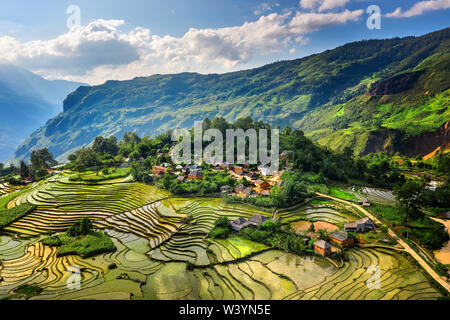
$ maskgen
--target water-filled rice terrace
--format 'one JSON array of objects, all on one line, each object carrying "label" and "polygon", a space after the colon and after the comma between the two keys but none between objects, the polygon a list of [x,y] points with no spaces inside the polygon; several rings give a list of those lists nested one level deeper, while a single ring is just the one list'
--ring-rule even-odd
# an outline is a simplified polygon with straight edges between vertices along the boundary
[{"label": "water-filled rice terrace", "polygon": [[[430,284],[421,271],[399,252],[385,248],[357,248],[349,251],[349,260],[339,269],[328,260],[318,257],[302,257],[234,236],[225,240],[213,240],[207,237],[217,218],[224,215],[231,220],[240,217],[248,218],[256,213],[271,217],[270,214],[253,207],[225,203],[219,198],[176,198],[154,187],[131,182],[94,184],[71,183],[52,179],[20,194],[9,203],[10,207],[28,202],[36,205],[36,210],[7,226],[0,237],[0,299],[8,297],[21,284],[37,284],[45,290],[33,299],[433,299],[440,296],[439,292]],[[57,257],[56,248],[43,245],[41,241],[47,232],[63,232],[74,223],[86,217],[92,220],[95,228],[105,231],[114,241],[117,251],[90,258],[75,256]],[[305,220],[326,222],[338,225],[359,218],[357,214],[336,205],[305,205],[296,209],[279,212],[282,223]],[[379,266],[381,273],[381,289],[369,290],[366,283],[370,276],[366,269],[373,265]],[[75,275],[81,279],[81,286],[75,288],[68,285]]]}]

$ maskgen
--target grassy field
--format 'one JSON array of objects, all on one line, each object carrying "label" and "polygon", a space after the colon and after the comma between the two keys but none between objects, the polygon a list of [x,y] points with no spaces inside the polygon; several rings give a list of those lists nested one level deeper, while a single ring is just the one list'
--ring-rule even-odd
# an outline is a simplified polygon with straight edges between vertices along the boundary
[{"label": "grassy field", "polygon": [[74,174],[69,177],[69,181],[78,182],[86,182],[95,183],[114,179],[127,177],[130,173],[130,168],[111,168],[113,169],[108,169],[107,173],[103,173],[103,171],[96,172],[90,171],[79,174]]},{"label": "grassy field", "polygon": [[345,200],[345,199],[352,200],[358,200],[358,198],[353,194],[342,190],[337,188],[337,187],[330,186],[328,189],[329,189],[329,194],[334,197]]}]

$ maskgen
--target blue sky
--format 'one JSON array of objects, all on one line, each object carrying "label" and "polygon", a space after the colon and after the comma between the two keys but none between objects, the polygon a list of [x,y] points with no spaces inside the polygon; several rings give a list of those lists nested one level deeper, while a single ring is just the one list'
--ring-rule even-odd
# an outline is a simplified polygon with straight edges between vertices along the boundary
[{"label": "blue sky", "polygon": [[[231,71],[258,66],[282,59],[293,59],[330,49],[348,42],[364,39],[399,37],[423,34],[448,27],[450,19],[450,0],[402,0],[398,1],[378,0],[226,0],[169,0],[161,1],[151,0],[103,1],[19,0],[0,3],[0,61],[19,65],[50,79],[58,78],[81,81],[97,84],[109,79],[125,79],[157,73],[168,73],[190,71],[206,73]],[[371,5],[378,5],[381,10],[381,29],[369,30],[366,25],[367,16],[366,9]],[[81,25],[69,30],[66,22],[69,17],[66,10],[70,4],[80,7]]]}]

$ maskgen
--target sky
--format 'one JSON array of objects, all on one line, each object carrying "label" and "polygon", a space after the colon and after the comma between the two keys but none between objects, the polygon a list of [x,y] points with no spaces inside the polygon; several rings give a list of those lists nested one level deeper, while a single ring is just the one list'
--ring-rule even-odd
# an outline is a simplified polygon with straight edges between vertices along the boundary
[{"label": "sky", "polygon": [[[97,85],[109,80],[125,80],[140,76],[183,72],[220,73],[252,68],[276,61],[299,58],[339,46],[352,41],[421,35],[448,27],[450,19],[450,0],[238,0],[110,0],[106,1],[78,0],[22,0],[12,1],[0,0],[0,63],[6,63],[20,66],[48,79],[64,79]],[[367,10],[374,5],[380,9],[379,26],[376,11]]]}]

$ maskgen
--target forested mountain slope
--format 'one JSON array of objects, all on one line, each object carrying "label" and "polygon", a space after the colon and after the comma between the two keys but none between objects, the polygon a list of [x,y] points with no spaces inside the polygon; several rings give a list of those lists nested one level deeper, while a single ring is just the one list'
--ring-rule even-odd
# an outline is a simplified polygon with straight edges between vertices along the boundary
[{"label": "forested mountain slope", "polygon": [[32,149],[48,147],[53,154],[61,159],[81,146],[90,143],[98,135],[116,135],[120,138],[126,131],[134,131],[141,135],[154,135],[176,127],[191,127],[194,121],[221,116],[231,121],[248,116],[282,126],[288,125],[302,129],[317,142],[338,150],[350,145],[359,154],[386,149],[408,152],[408,140],[427,131],[435,131],[450,119],[448,107],[450,82],[448,78],[450,57],[450,27],[424,36],[355,42],[298,60],[278,62],[255,69],[223,74],[202,75],[194,73],[186,73],[171,75],[157,75],[125,81],[109,81],[99,86],[79,88],[64,100],[64,111],[30,136],[15,153],[15,159],[28,157]]}]

